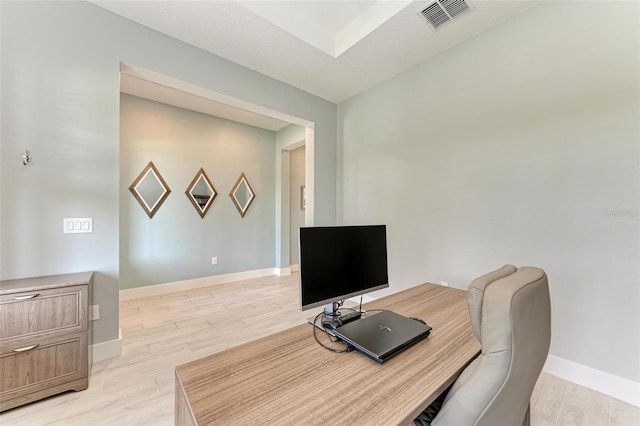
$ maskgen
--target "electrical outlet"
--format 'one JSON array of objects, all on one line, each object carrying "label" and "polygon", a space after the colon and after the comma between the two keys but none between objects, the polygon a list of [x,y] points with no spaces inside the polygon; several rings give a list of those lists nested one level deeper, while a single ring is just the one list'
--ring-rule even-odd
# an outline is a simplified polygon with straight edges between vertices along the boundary
[{"label": "electrical outlet", "polygon": [[441,286],[449,287],[447,286],[449,286],[448,282],[444,281],[441,281]]},{"label": "electrical outlet", "polygon": [[99,305],[93,305],[89,306],[89,320],[93,321],[99,319]]},{"label": "electrical outlet", "polygon": [[211,263],[213,264],[211,265],[217,265],[218,263],[218,258],[216,257],[212,257]]}]

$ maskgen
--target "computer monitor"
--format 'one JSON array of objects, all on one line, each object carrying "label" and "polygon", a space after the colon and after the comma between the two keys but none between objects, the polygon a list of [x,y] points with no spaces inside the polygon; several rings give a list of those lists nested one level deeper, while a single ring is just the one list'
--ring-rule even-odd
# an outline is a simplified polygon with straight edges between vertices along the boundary
[{"label": "computer monitor", "polygon": [[386,225],[365,226],[303,227],[299,230],[300,281],[301,311],[327,304],[331,304],[324,311],[331,315],[338,315],[336,302],[359,295],[388,287]]}]

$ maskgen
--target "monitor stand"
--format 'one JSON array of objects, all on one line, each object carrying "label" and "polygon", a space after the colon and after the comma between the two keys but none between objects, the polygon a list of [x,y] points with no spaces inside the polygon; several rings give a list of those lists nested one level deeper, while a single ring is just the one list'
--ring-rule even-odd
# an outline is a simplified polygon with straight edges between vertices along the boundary
[{"label": "monitor stand", "polygon": [[[324,316],[322,316],[314,323],[316,316],[309,317],[307,320],[310,323],[314,325],[322,330],[327,330],[322,326],[323,321],[331,320],[331,318],[336,318],[345,313],[339,310],[340,306],[347,308],[357,308],[358,304],[349,300],[345,300],[341,306],[336,302],[329,304],[325,305],[324,310]],[[353,309],[348,309],[349,312]]]},{"label": "monitor stand", "polygon": [[343,304],[338,302],[335,302],[325,305],[324,309],[324,313],[326,317],[328,317],[332,318],[340,316],[342,314],[339,310],[339,309],[342,305]]}]

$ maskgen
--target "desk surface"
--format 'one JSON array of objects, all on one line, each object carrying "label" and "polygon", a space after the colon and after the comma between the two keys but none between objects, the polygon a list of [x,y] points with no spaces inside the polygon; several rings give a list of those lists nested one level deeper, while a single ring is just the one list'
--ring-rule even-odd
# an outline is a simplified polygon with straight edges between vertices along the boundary
[{"label": "desk surface", "polygon": [[480,345],[473,334],[468,313],[465,291],[428,284],[423,284],[366,304],[364,309],[389,309],[403,315],[423,318],[434,329],[429,337],[380,365],[358,352],[334,353],[323,349],[314,341],[311,324],[304,324],[176,367],[176,424],[313,424],[352,423],[372,425],[407,424],[439,395],[479,353]]}]

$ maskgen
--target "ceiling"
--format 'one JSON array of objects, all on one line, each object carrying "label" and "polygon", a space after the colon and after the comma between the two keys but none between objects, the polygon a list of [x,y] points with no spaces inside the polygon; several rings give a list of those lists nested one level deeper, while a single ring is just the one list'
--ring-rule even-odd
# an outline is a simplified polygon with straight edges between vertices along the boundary
[{"label": "ceiling", "polygon": [[502,21],[533,5],[532,1],[498,1],[470,0],[472,9],[436,31],[416,14],[434,1],[374,0],[301,0],[293,1],[271,0],[256,1],[212,0],[164,0],[154,1],[90,0],[96,5],[141,24],[335,103],[339,103],[367,90]]}]

